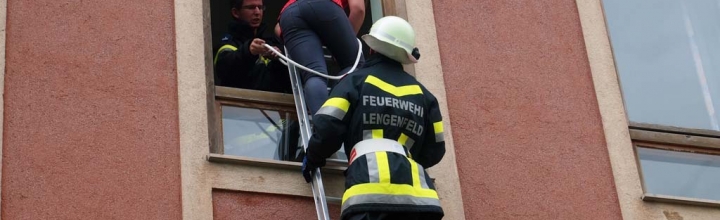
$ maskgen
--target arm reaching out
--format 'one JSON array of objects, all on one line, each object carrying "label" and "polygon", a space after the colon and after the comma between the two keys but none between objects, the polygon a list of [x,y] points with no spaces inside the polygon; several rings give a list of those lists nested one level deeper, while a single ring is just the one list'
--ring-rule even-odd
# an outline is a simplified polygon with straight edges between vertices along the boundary
[{"label": "arm reaching out", "polygon": [[348,17],[351,23],[356,34],[358,33],[362,25],[365,18],[365,1],[363,0],[348,0],[349,8],[349,13]]}]

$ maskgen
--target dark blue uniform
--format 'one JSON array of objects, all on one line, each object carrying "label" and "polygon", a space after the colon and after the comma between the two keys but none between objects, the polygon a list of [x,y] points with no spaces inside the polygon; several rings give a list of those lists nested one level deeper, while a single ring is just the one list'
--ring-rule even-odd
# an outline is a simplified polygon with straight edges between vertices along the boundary
[{"label": "dark blue uniform", "polygon": [[[376,53],[367,63],[365,68],[357,71],[342,79],[331,92],[330,97],[313,117],[315,131],[309,142],[307,153],[308,164],[323,165],[325,160],[340,148],[343,143],[351,162],[346,173],[346,190],[343,197],[342,212],[343,219],[349,219],[357,215],[368,215],[368,213],[383,213],[383,215],[402,214],[422,216],[426,219],[441,219],[443,212],[434,185],[425,170],[439,163],[445,153],[445,145],[442,118],[436,98],[414,78],[404,71],[401,64],[382,55]],[[391,143],[399,146],[400,151],[378,150],[372,146],[373,152],[361,151],[358,146],[367,146],[367,143]]]},{"label": "dark blue uniform", "polygon": [[224,36],[222,40],[221,45],[216,51],[216,55],[214,61],[215,85],[238,88],[268,91],[286,93],[292,93],[287,68],[278,61],[274,60],[270,60],[260,56],[250,54],[249,47],[254,38],[262,39],[268,44],[283,49],[276,37],[271,34],[265,33],[266,26],[263,22],[257,30],[257,34],[255,34],[251,26],[246,22],[240,22],[234,21],[229,26],[229,33]]}]

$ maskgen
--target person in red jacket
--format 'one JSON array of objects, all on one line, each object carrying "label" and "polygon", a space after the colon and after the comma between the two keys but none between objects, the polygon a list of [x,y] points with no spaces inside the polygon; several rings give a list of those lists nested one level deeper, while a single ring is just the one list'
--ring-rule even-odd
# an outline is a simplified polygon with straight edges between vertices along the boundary
[{"label": "person in red jacket", "polygon": [[[276,26],[276,33],[280,32],[289,56],[298,63],[323,74],[328,74],[322,46],[325,45],[329,50],[341,68],[341,74],[349,71],[353,66],[357,58],[358,51],[362,49],[358,43],[356,36],[363,22],[365,15],[365,0],[289,0],[281,11],[279,22],[279,31]],[[301,70],[305,97],[310,113],[315,114],[328,97],[327,82],[325,78]],[[360,57],[358,68],[362,66],[364,58]]]}]

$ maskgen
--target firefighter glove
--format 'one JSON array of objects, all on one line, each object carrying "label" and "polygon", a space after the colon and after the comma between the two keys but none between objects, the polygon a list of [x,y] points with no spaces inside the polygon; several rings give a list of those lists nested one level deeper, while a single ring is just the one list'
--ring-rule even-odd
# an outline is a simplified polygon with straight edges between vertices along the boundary
[{"label": "firefighter glove", "polygon": [[312,181],[312,177],[315,171],[318,167],[310,163],[308,163],[308,159],[306,155],[303,160],[302,169],[303,177],[305,178],[306,182],[310,183]]}]

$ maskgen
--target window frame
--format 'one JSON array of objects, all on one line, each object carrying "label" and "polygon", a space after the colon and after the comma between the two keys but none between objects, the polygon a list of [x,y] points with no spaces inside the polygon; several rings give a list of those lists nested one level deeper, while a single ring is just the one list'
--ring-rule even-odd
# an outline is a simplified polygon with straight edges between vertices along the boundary
[{"label": "window frame", "polygon": [[261,109],[295,113],[295,109],[293,96],[289,94],[278,93],[255,90],[232,88],[228,87],[216,86],[215,90],[214,109],[216,117],[214,121],[214,127],[218,132],[215,136],[217,144],[210,147],[210,153],[220,154],[224,154],[223,124],[222,121],[222,106],[230,106],[248,108],[256,108]]},{"label": "window frame", "polygon": [[628,118],[629,124],[629,134],[632,144],[636,165],[638,172],[643,193],[641,200],[648,202],[659,202],[689,205],[712,207],[720,207],[720,201],[697,198],[666,195],[648,192],[638,152],[638,147],[665,150],[701,154],[720,155],[720,131],[697,129],[685,128],[653,124],[632,122]]},{"label": "window frame", "polygon": [[720,132],[709,130],[688,129],[676,127],[630,122],[629,128],[630,136],[633,141],[639,141],[659,143],[710,149],[720,149]]},{"label": "window frame", "polygon": [[616,79],[618,79],[618,84],[624,112],[624,116],[628,124],[628,129],[633,153],[640,180],[643,195],[641,199],[646,202],[659,202],[710,207],[720,207],[720,201],[695,198],[674,196],[650,193],[647,191],[639,156],[637,148],[640,146],[648,148],[695,153],[700,153],[716,155],[720,155],[720,131],[672,126],[648,123],[633,122],[629,117],[625,96],[620,79],[620,73],[618,68],[612,39],[608,22],[607,13],[602,0],[599,3],[605,25],[605,31],[607,38]]},{"label": "window frame", "polygon": [[[208,100],[208,116],[210,145],[206,159],[210,162],[232,164],[238,164],[258,166],[280,168],[295,169],[302,164],[299,162],[257,158],[243,156],[225,155],[224,152],[222,122],[222,105],[226,105],[242,107],[258,107],[273,109],[291,109],[295,113],[295,107],[293,95],[280,93],[226,87],[214,85],[214,67],[211,58],[206,60],[209,66],[208,72],[206,75],[210,92],[209,97],[214,97]],[[405,0],[379,0],[381,3],[383,16],[398,16],[407,19],[407,10]],[[343,172],[347,166],[347,160],[332,159],[328,159],[327,164],[323,169],[332,172]],[[414,75],[414,65],[405,65],[405,70]],[[371,13],[372,10],[366,9],[366,12]],[[365,5],[371,5],[368,0]]]},{"label": "window frame", "polygon": [[641,183],[641,185],[643,192],[642,200],[650,202],[666,202],[690,205],[696,205],[714,207],[720,207],[720,201],[689,197],[675,196],[653,193],[648,192],[646,186],[644,175],[639,156],[638,149],[639,148],[655,149],[660,150],[681,152],[697,154],[711,155],[720,156],[720,146],[715,146],[711,148],[706,148],[694,146],[693,147],[676,145],[672,145],[665,143],[656,143],[646,140],[649,138],[642,138],[645,139],[640,141],[633,139],[633,151],[635,156]]}]

